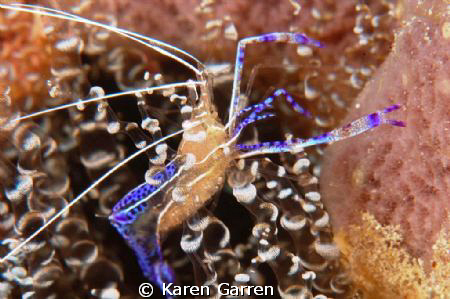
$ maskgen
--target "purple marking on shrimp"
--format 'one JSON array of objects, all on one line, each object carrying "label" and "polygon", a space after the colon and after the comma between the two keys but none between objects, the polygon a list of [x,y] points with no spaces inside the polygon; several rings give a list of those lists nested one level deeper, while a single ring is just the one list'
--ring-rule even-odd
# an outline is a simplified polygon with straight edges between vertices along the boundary
[{"label": "purple marking on shrimp", "polygon": [[[166,166],[164,171],[157,173],[151,178],[160,183],[156,185],[144,183],[133,189],[127,194],[114,206],[112,214],[108,217],[111,223],[134,251],[141,269],[145,277],[156,284],[162,290],[164,283],[174,282],[174,276],[173,272],[167,264],[163,260],[163,256],[161,250],[159,237],[157,234],[157,221],[150,221],[150,224],[145,226],[145,232],[143,232],[142,224],[137,224],[142,218],[141,216],[146,215],[146,218],[152,219],[152,203],[150,198],[154,193],[159,191],[160,185],[173,177],[176,172],[177,167],[173,161]],[[157,219],[156,214],[153,218]],[[149,200],[145,200],[148,196]]]},{"label": "purple marking on shrimp", "polygon": [[322,140],[328,139],[329,136],[330,138],[330,133],[326,132],[328,133],[326,133],[313,137],[314,140],[320,140],[324,139]]},{"label": "purple marking on shrimp", "polygon": [[259,36],[250,37],[240,40],[238,44],[236,59],[232,93],[229,117],[232,121],[231,128],[235,128],[234,118],[238,111],[235,110],[238,106],[240,99],[240,86],[242,78],[243,64],[243,59],[244,55],[245,47],[248,44],[267,42],[281,42],[301,44],[310,45],[315,46],[321,48],[325,46],[318,41],[307,37],[305,34],[296,33],[276,32],[268,34],[264,34]]},{"label": "purple marking on shrimp", "polygon": [[242,46],[241,49],[240,47],[237,54],[238,58],[238,61],[241,63],[243,63],[245,54],[244,49]]},{"label": "purple marking on shrimp", "polygon": [[369,122],[369,127],[372,128],[376,127],[380,125],[381,121],[380,115],[377,113],[372,113],[367,116],[367,118]]},{"label": "purple marking on shrimp", "polygon": [[300,44],[306,44],[310,41],[309,40],[304,34],[295,34],[294,37],[295,42],[299,43]]},{"label": "purple marking on shrimp", "polygon": [[392,111],[396,110],[400,108],[400,105],[395,104],[393,105],[388,107],[383,110],[384,113],[388,113]]},{"label": "purple marking on shrimp", "polygon": [[277,37],[274,34],[270,33],[271,34],[267,34],[263,35],[260,37],[262,42],[271,42],[275,41]]},{"label": "purple marking on shrimp", "polygon": [[299,105],[285,89],[278,89],[273,92],[272,96],[270,96],[262,102],[243,109],[237,112],[237,117],[247,112],[252,111],[250,115],[238,124],[233,132],[233,137],[237,134],[244,128],[249,124],[259,120],[274,116],[273,114],[269,114],[259,115],[259,113],[267,109],[272,108],[273,101],[282,95],[285,99],[295,111],[307,117],[311,117],[311,113],[307,110]]},{"label": "purple marking on shrimp", "polygon": [[388,123],[392,125],[402,127],[406,127],[406,123],[402,121],[394,120],[387,120]]},{"label": "purple marking on shrimp", "polygon": [[299,33],[298,33],[294,35],[294,41],[300,44],[309,44],[315,46],[319,48],[323,48],[324,46],[324,44],[318,41],[308,37],[306,35]]},{"label": "purple marking on shrimp", "polygon": [[340,128],[337,128],[329,132],[307,139],[296,138],[288,141],[275,141],[270,143],[246,144],[237,144],[236,147],[241,150],[251,151],[264,147],[264,152],[272,153],[287,152],[292,151],[293,147],[306,147],[345,139],[365,132],[383,123],[398,126],[406,126],[404,122],[396,120],[388,120],[383,117],[382,114],[392,111],[398,109],[399,105],[394,105],[392,106],[374,113],[364,116]]}]

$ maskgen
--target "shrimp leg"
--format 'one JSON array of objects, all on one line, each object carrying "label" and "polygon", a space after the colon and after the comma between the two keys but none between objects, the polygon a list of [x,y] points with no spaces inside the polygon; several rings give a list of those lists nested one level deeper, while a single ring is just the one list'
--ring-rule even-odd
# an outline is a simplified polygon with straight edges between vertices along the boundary
[{"label": "shrimp leg", "polygon": [[243,64],[244,66],[245,47],[250,44],[269,42],[282,42],[296,44],[310,45],[318,47],[324,47],[321,43],[308,37],[304,34],[296,33],[275,32],[246,38],[239,41],[237,48],[232,94],[231,102],[229,112],[229,125],[233,130],[235,119],[235,115],[240,107],[240,85],[242,78]]},{"label": "shrimp leg", "polygon": [[344,126],[323,134],[307,139],[295,138],[285,141],[276,141],[253,144],[238,144],[236,145],[238,149],[248,152],[241,155],[241,158],[262,154],[271,153],[276,153],[296,151],[298,149],[320,144],[334,142],[358,135],[370,130],[383,124],[387,124],[395,126],[406,127],[405,123],[401,121],[386,118],[386,114],[391,112],[400,108],[400,105],[393,105],[386,108],[360,118]]}]

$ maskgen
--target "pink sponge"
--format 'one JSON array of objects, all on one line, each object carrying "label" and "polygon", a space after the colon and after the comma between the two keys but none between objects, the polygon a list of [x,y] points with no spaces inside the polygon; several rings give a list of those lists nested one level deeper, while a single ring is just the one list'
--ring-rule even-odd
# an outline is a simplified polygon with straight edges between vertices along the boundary
[{"label": "pink sponge", "polygon": [[347,141],[339,142],[328,147],[322,169],[321,184],[324,199],[332,217],[333,226],[337,230],[358,222],[362,211],[367,211],[374,215],[380,224],[398,224],[404,236],[404,247],[414,256],[423,258],[426,262],[430,257],[431,249],[448,216],[450,201],[450,164],[450,22],[440,14],[446,11],[443,1],[429,1],[421,6],[414,1],[410,2],[403,8],[410,17],[405,17],[404,25],[397,34],[392,51],[373,79],[367,85],[356,101],[353,109],[343,123],[397,102],[402,105],[402,109],[392,113],[392,118],[403,120],[408,124],[406,128],[385,126]]}]

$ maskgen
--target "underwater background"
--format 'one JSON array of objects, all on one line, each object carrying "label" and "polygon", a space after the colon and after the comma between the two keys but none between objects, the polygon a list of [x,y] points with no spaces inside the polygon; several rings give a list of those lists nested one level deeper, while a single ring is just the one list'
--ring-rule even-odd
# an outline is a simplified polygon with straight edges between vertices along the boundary
[{"label": "underwater background", "polygon": [[[308,148],[305,153],[266,156],[271,161],[261,160],[255,174],[253,160],[247,159],[230,170],[226,183],[198,213],[198,219],[211,217],[203,236],[205,252],[219,254],[219,244],[229,230],[229,243],[217,261],[207,263],[200,253],[187,254],[180,246],[181,237],[196,224],[187,223],[169,232],[161,246],[164,255],[180,284],[204,283],[213,268],[221,281],[234,281],[237,260],[255,284],[268,284],[286,290],[299,282],[277,277],[284,265],[280,262],[261,262],[255,267],[252,261],[258,254],[254,228],[272,213],[254,210],[233,197],[233,188],[252,181],[264,202],[272,204],[298,227],[290,231],[280,217],[269,223],[278,233],[272,243],[299,256],[303,275],[300,283],[306,297],[359,298],[445,298],[450,291],[449,244],[450,106],[450,33],[449,2],[445,0],[363,1],[175,1],[101,0],[97,1],[41,1],[32,3],[75,13],[96,21],[112,24],[173,44],[209,64],[229,63],[214,75],[212,99],[221,120],[225,121],[231,94],[233,64],[239,39],[269,32],[301,32],[325,44],[324,48],[278,44],[252,45],[246,52],[243,90],[250,105],[259,102],[277,88],[284,88],[315,117],[308,119],[300,118],[283,103],[275,106],[277,117],[258,126],[258,135],[247,134],[246,139],[277,140],[288,135],[304,138],[322,133],[395,102],[403,107],[394,117],[406,122],[407,128],[382,127],[368,133],[327,146]],[[10,120],[19,115],[93,96],[91,87],[100,86],[107,93],[184,80],[194,77],[177,63],[142,46],[102,29],[66,21],[1,9],[0,14],[0,86],[3,92],[0,115],[0,251],[2,257],[16,244],[34,231],[103,173],[136,149],[136,137],[110,134],[105,120],[96,117],[96,105],[46,115],[36,120],[17,123]],[[34,240],[29,248],[14,260],[1,264],[0,295],[7,298],[136,298],[139,284],[147,281],[133,253],[107,220],[113,206],[131,189],[143,182],[148,162],[143,158],[129,164],[92,191],[65,215]],[[175,105],[164,100],[170,93],[155,95],[151,110],[166,135],[180,126],[182,118]],[[140,121],[134,97],[109,102],[119,119],[128,123]],[[307,204],[314,204],[314,213],[297,203],[280,204],[278,192],[291,186]],[[180,138],[167,142],[174,150],[180,145]],[[305,195],[320,192],[320,201],[316,202]],[[276,164],[284,166],[288,174],[280,177]],[[277,181],[275,193],[266,182]],[[143,80],[147,71],[151,79]]]}]

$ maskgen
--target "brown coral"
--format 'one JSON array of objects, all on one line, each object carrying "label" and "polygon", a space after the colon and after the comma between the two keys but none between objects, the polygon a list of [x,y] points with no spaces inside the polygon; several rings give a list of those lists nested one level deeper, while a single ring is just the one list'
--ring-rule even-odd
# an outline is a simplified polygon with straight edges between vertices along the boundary
[{"label": "brown coral", "polygon": [[439,234],[438,239],[433,248],[432,269],[427,273],[420,261],[409,254],[402,244],[403,238],[399,226],[382,226],[372,214],[364,213],[361,220],[361,225],[353,225],[347,230],[341,230],[336,237],[336,241],[341,249],[347,263],[348,270],[351,274],[355,288],[363,293],[365,298],[445,298],[445,294],[450,294],[450,285],[448,279],[450,272],[450,259],[448,253],[450,249],[448,242],[450,236],[448,230],[443,229]]},{"label": "brown coral", "polygon": [[[346,119],[351,119],[358,115],[370,112],[394,102],[403,105],[403,110],[395,117],[406,120],[407,127],[401,130],[383,128],[356,138],[349,143],[340,143],[330,146],[327,150],[322,179],[322,185],[327,201],[327,205],[333,212],[333,218],[336,228],[340,228],[353,221],[362,210],[369,210],[383,224],[400,224],[403,232],[409,236],[404,241],[415,256],[427,258],[427,253],[436,239],[449,208],[449,160],[450,128],[448,100],[450,96],[448,87],[449,51],[449,41],[444,36],[446,19],[415,15],[404,18],[405,26],[397,33],[392,52],[375,76],[360,95],[354,109]],[[435,1],[435,5],[429,8],[439,13],[441,1]]]}]

